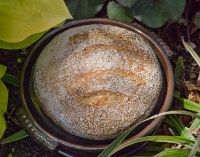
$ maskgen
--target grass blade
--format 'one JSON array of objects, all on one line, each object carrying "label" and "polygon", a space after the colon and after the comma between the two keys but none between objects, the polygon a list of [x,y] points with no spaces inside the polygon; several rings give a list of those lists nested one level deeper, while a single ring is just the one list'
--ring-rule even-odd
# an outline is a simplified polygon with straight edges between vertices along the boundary
[{"label": "grass blade", "polygon": [[129,156],[132,157],[154,157],[152,156],[148,156],[144,155],[146,156]]},{"label": "grass blade", "polygon": [[177,100],[181,102],[184,108],[190,110],[191,111],[200,112],[200,104],[197,103],[190,100],[175,96],[174,96]]},{"label": "grass blade", "polygon": [[185,42],[183,38],[182,37],[182,42],[185,48],[191,55],[197,63],[199,66],[200,68],[200,58],[197,54],[192,48],[190,45]]},{"label": "grass blade", "polygon": [[198,119],[196,118],[190,127],[188,132],[192,133],[193,131],[200,127],[200,119]]},{"label": "grass blade", "polygon": [[193,139],[195,138],[193,136],[188,134],[188,132],[189,128],[185,127],[181,121],[180,121],[176,115],[168,115],[167,117],[171,123],[170,122],[172,129],[173,127],[176,131],[177,133],[178,131],[178,135]]},{"label": "grass blade", "polygon": [[135,153],[132,157],[147,156],[145,157],[149,156],[147,157],[151,156],[152,157],[156,154],[166,149],[164,145],[163,147],[160,143],[156,143],[150,142],[152,143],[148,143],[148,145],[144,147],[141,151]]},{"label": "grass blade", "polygon": [[115,149],[117,148],[126,137],[127,135],[128,137],[128,134],[132,132],[132,128],[128,130],[124,133],[111,143],[111,145],[110,145],[103,151],[97,156],[99,157],[110,157]]},{"label": "grass blade", "polygon": [[113,154],[120,150],[129,146],[135,144],[143,142],[152,141],[150,142],[155,142],[168,143],[179,144],[184,145],[191,148],[193,146],[190,144],[194,144],[195,142],[195,140],[190,140],[192,139],[188,138],[180,136],[145,136],[147,137],[143,137],[132,139],[128,141],[121,144],[118,148],[113,151]]},{"label": "grass blade", "polygon": [[7,83],[16,87],[19,87],[19,79],[16,77],[8,73],[6,73],[2,79],[3,81]]},{"label": "grass blade", "polygon": [[135,128],[139,125],[145,122],[153,119],[159,117],[167,115],[176,114],[182,115],[186,115],[194,117],[200,119],[200,115],[198,115],[194,113],[187,111],[175,110],[177,111],[171,111],[160,113],[156,115],[150,117],[138,123],[129,129],[121,135],[108,146],[105,150],[100,153],[98,157],[109,157],[114,153],[112,152],[117,152],[114,150],[118,149],[117,147],[119,146],[122,141],[126,138],[128,134],[134,130],[134,128]]},{"label": "grass blade", "polygon": [[132,157],[154,157],[152,155],[148,156],[150,155],[146,156],[148,155],[137,155],[135,156],[129,156]]},{"label": "grass blade", "polygon": [[25,130],[22,130],[18,132],[13,134],[2,140],[1,139],[1,144],[6,144],[17,141],[24,138],[29,136]]},{"label": "grass blade", "polygon": [[194,144],[190,153],[188,156],[189,157],[194,157],[196,154],[199,148],[200,142],[200,135],[199,135],[195,142],[195,144]]},{"label": "grass blade", "polygon": [[176,87],[175,85],[176,91],[175,89],[174,94],[176,94],[176,96],[180,96],[180,91],[183,85],[183,81],[182,77],[183,69],[184,64],[183,59],[182,57],[179,57],[176,63],[176,66],[174,78],[175,83]]},{"label": "grass blade", "polygon": [[169,149],[165,150],[155,155],[154,157],[187,157],[190,152],[189,150],[177,149]]}]

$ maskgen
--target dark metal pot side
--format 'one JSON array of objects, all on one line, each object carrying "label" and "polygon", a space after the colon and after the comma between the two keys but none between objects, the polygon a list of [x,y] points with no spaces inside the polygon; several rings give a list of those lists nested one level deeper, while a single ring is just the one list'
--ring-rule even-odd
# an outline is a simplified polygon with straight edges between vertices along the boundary
[{"label": "dark metal pot side", "polygon": [[[22,106],[18,111],[18,115],[19,119],[23,126],[33,138],[50,149],[55,150],[64,155],[69,156],[82,156],[80,157],[89,156],[96,156],[114,140],[90,140],[75,136],[71,134],[64,131],[59,127],[44,114],[38,102],[34,96],[34,94],[31,90],[32,83],[32,79],[31,77],[35,62],[42,50],[49,42],[54,37],[58,34],[70,28],[91,24],[104,24],[113,25],[127,29],[139,34],[149,43],[155,52],[158,59],[160,63],[163,74],[163,88],[160,94],[159,99],[151,115],[166,111],[170,108],[173,96],[174,85],[173,72],[171,64],[169,59],[173,53],[165,43],[157,36],[153,33],[147,30],[136,24],[131,25],[108,19],[104,18],[96,18],[92,19],[89,19],[77,21],[73,21],[66,24],[61,28],[55,29],[49,32],[37,42],[33,48],[29,53],[24,64],[23,69],[21,76],[20,93],[21,98]],[[133,138],[140,137],[153,134],[156,130],[164,117],[159,117],[151,121],[144,123],[136,128],[127,138],[125,141],[127,141]],[[145,143],[142,144],[131,146],[131,149],[127,148],[123,150],[116,154],[116,156],[126,156],[132,153],[137,151],[143,147]]]}]

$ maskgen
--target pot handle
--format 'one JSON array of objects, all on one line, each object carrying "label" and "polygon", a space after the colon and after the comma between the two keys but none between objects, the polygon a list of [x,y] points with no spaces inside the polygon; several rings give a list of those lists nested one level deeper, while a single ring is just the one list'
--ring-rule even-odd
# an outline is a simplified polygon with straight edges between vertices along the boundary
[{"label": "pot handle", "polygon": [[37,127],[34,123],[30,121],[25,112],[23,108],[21,107],[19,107],[16,113],[17,116],[19,121],[24,128],[33,138],[37,142],[45,146],[49,149],[51,150],[55,150],[57,148],[58,144],[58,142],[57,142],[47,135],[46,135],[44,131]]},{"label": "pot handle", "polygon": [[137,23],[131,23],[131,25],[137,28],[143,32],[144,32],[152,38],[162,47],[163,51],[169,58],[170,59],[172,59],[173,55],[174,55],[174,53],[169,47],[158,35],[146,28],[145,28],[139,24]]}]

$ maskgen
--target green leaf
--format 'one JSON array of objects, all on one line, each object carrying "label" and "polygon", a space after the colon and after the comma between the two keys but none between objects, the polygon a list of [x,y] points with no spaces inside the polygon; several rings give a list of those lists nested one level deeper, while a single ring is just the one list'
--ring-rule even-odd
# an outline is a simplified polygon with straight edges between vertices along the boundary
[{"label": "green leaf", "polygon": [[190,45],[185,42],[183,38],[182,37],[182,41],[185,48],[191,55],[197,63],[199,66],[200,68],[200,58],[197,54],[192,48]]},{"label": "green leaf", "polygon": [[191,134],[192,132],[200,127],[200,119],[196,118],[190,127],[188,132]]},{"label": "green leaf", "polygon": [[4,78],[3,76],[2,80],[7,83],[16,87],[19,87],[19,79],[16,77],[8,73],[5,73]]},{"label": "green leaf", "polygon": [[184,10],[185,6],[185,0],[138,0],[131,8],[131,9],[133,16],[135,16],[136,19],[142,22],[149,27],[156,28],[160,27],[168,21],[171,20],[177,20],[182,14]]},{"label": "green leaf", "polygon": [[25,130],[20,130],[22,131],[17,132],[2,140],[1,139],[1,144],[6,144],[20,140],[29,136]]},{"label": "green leaf", "polygon": [[24,40],[20,42],[15,43],[11,43],[0,40],[0,48],[9,50],[18,49],[22,49],[27,47],[31,45],[41,38],[46,32],[46,31],[44,32],[38,33],[30,36]]},{"label": "green leaf", "polygon": [[137,152],[132,156],[129,157],[152,157],[156,154],[166,149],[164,148],[167,146],[163,146],[159,143],[156,143],[150,142],[141,150],[143,151],[139,151]]},{"label": "green leaf", "polygon": [[1,79],[0,82],[0,113],[4,114],[7,110],[8,96],[8,91],[6,87],[2,81]]},{"label": "green leaf", "polygon": [[[191,111],[200,112],[200,104],[197,103],[190,100],[179,97],[174,96],[177,100],[181,102],[184,108],[187,109]],[[198,128],[199,128],[200,124],[200,119],[196,118],[190,127],[188,131],[188,134],[190,134],[195,130]]]},{"label": "green leaf", "polygon": [[197,27],[200,28],[200,12],[197,12],[194,19],[194,22]]},{"label": "green leaf", "polygon": [[153,0],[139,0],[132,6],[131,10],[133,15],[137,20],[142,22],[149,27],[156,28],[160,27],[161,26],[168,20],[166,16],[160,11],[160,7],[157,5],[155,5]]},{"label": "green leaf", "polygon": [[[106,157],[104,156],[108,157],[115,153],[118,148],[118,147],[121,143],[127,136],[130,133],[139,125],[145,122],[161,116],[175,114],[186,115],[194,117],[200,119],[200,115],[198,115],[194,113],[186,111],[177,110],[175,111],[171,111],[160,113],[156,115],[150,117],[138,123],[126,131],[115,140],[103,151],[102,151],[98,157]],[[187,139],[190,140],[192,139]]]},{"label": "green leaf", "polygon": [[150,156],[151,155],[146,156],[148,155],[138,155],[140,156],[137,155],[135,156],[129,156],[132,157],[153,157],[152,155]]},{"label": "green leaf", "polygon": [[24,40],[28,37],[34,34],[43,32],[59,24],[65,20],[69,18],[72,18],[63,0],[9,0],[1,0],[0,3],[0,40],[3,41],[11,43],[15,43],[20,42]]},{"label": "green leaf", "polygon": [[117,2],[123,6],[127,7],[131,8],[130,7],[134,5],[134,2],[135,4],[137,0],[116,0]]},{"label": "green leaf", "polygon": [[189,153],[189,150],[177,149],[169,149],[165,150],[155,155],[154,157],[187,157]]},{"label": "green leaf", "polygon": [[1,79],[5,74],[7,68],[6,67],[6,66],[0,64],[0,139],[1,139],[5,131],[6,127],[6,123],[4,117],[4,113],[5,113],[7,109],[8,97],[8,91],[6,87],[2,81]]},{"label": "green leaf", "polygon": [[171,127],[175,128],[176,130],[179,134],[181,136],[193,139],[195,138],[193,136],[188,134],[188,130],[190,130],[185,126],[183,124],[178,118],[176,115],[169,115],[168,114],[167,119],[171,121]]},{"label": "green leaf", "polygon": [[5,74],[7,67],[1,64],[0,65],[0,78],[2,78]]},{"label": "green leaf", "polygon": [[181,102],[184,108],[191,111],[200,112],[200,104],[197,103],[193,101],[179,97],[177,97],[175,96],[176,99]]},{"label": "green leaf", "polygon": [[103,5],[101,0],[65,0],[67,4],[67,5],[69,8],[70,12],[72,15],[74,19],[81,19],[93,17],[100,11]]},{"label": "green leaf", "polygon": [[161,7],[160,8],[163,12],[168,18],[168,19],[173,20],[174,20],[174,21],[179,19],[181,16],[185,8],[186,2],[185,0],[159,0],[159,4],[157,4]]},{"label": "green leaf", "polygon": [[2,138],[4,133],[6,129],[6,121],[5,121],[3,113],[0,111],[0,140]]},{"label": "green leaf", "polygon": [[180,91],[176,90],[174,90],[173,96],[178,97],[180,97]]},{"label": "green leaf", "polygon": [[120,5],[113,1],[112,1],[108,4],[107,9],[107,13],[109,18],[117,20],[124,22],[128,22],[128,23],[133,21],[133,19],[129,9],[125,7]]},{"label": "green leaf", "polygon": [[14,154],[10,153],[9,152],[8,157],[13,157],[13,155]]},{"label": "green leaf", "polygon": [[199,148],[200,142],[200,137],[199,135],[195,142],[189,155],[187,156],[190,157],[194,157],[196,154]]},{"label": "green leaf", "polygon": [[183,82],[182,78],[183,66],[183,58],[181,57],[179,57],[176,63],[176,66],[174,79],[177,86],[182,86]]},{"label": "green leaf", "polygon": [[192,144],[194,144],[195,140],[192,140],[185,137],[179,136],[145,136],[147,137],[143,137],[131,139],[128,141],[123,143],[118,147],[114,150],[113,154],[120,150],[129,146],[135,144],[143,142],[152,141],[150,142],[155,142],[168,143],[179,144],[184,145],[191,148]]},{"label": "green leaf", "polygon": [[[160,145],[159,142],[156,146],[155,143],[150,143],[152,144],[148,144],[143,150],[146,152],[155,152],[153,153],[163,151],[165,148]],[[154,145],[153,146],[153,144],[154,144]]]}]

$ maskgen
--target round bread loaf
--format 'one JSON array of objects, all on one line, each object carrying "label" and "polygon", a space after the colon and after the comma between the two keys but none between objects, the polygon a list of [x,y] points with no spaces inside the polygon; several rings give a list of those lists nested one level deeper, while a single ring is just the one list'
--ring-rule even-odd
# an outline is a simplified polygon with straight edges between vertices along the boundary
[{"label": "round bread loaf", "polygon": [[158,99],[162,84],[162,77],[159,63],[151,47],[140,35],[126,29],[111,25],[97,24],[91,24],[68,29],[52,39],[42,51],[36,63],[34,71],[34,88],[44,111],[54,122],[66,131],[80,137],[91,139],[96,139],[100,140],[113,138],[120,134],[134,124],[148,116],[154,107]]}]

